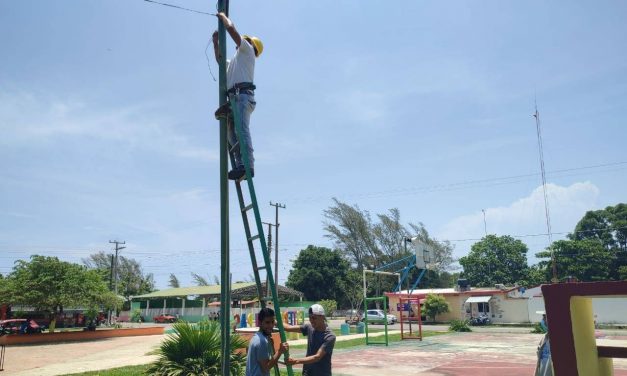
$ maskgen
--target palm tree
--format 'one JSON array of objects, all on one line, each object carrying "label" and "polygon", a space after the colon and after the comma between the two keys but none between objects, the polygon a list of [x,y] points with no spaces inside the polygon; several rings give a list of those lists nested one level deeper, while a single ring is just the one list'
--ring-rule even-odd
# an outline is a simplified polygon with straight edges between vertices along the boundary
[{"label": "palm tree", "polygon": [[[173,325],[174,332],[162,343],[158,351],[159,359],[149,367],[146,374],[161,376],[212,376],[221,374],[221,339],[219,322],[205,321],[192,325],[182,320]],[[230,342],[231,346],[230,353],[230,375],[243,375],[246,367],[246,358],[244,352],[237,350],[246,348],[246,341],[238,336],[232,336]]]}]

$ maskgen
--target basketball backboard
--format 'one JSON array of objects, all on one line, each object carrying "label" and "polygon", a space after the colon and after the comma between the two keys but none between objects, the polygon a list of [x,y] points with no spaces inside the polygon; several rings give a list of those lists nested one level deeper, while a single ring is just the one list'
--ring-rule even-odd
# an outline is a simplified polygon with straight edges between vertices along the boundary
[{"label": "basketball backboard", "polygon": [[417,238],[412,238],[411,243],[414,248],[416,255],[416,267],[420,269],[428,269],[430,263],[432,263],[433,250],[432,246]]}]

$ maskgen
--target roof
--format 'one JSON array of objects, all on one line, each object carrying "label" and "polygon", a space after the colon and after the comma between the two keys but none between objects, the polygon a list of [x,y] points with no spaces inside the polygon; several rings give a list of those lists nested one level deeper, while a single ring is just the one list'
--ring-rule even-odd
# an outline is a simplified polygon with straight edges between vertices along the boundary
[{"label": "roof", "polygon": [[[207,296],[208,295],[221,295],[221,285],[210,285],[208,286],[198,286],[174,288],[167,289],[156,291],[146,294],[131,297],[134,299],[166,298],[170,297],[185,297],[191,295]],[[243,288],[256,285],[252,282],[243,282],[241,283],[236,283],[232,284],[232,291]]]},{"label": "roof", "polygon": [[[231,294],[232,298],[241,299],[252,299],[257,297],[257,290],[255,284],[251,284],[251,286],[244,287],[237,290],[233,289]],[[304,294],[301,292],[281,285],[277,285],[277,292],[280,298],[298,298],[303,297]],[[262,291],[266,292],[266,283],[264,282],[260,285],[262,285]]]},{"label": "roof", "polygon": [[[192,295],[205,296],[220,296],[221,292],[221,285],[210,285],[208,286],[198,286],[175,288],[166,289],[132,297],[132,299],[147,299],[162,298],[185,297]],[[255,282],[242,282],[240,283],[235,283],[231,285],[231,297],[237,299],[249,299],[257,297],[257,291]],[[303,293],[284,286],[279,285],[277,288],[279,296],[283,298],[292,297],[302,297]],[[262,285],[262,291],[266,291],[265,282]]]},{"label": "roof", "polygon": [[485,303],[489,302],[492,297],[493,296],[471,296],[464,302],[467,303]]},{"label": "roof", "polygon": [[464,295],[471,296],[491,294],[505,294],[516,288],[501,289],[489,288],[471,288],[471,290],[462,291],[458,291],[453,288],[432,288],[428,289],[416,289],[412,291],[410,296],[407,290],[402,290],[398,292],[389,292],[384,294],[389,297],[397,296],[401,296],[405,297],[409,296],[416,297],[423,297],[429,294],[444,295]]}]

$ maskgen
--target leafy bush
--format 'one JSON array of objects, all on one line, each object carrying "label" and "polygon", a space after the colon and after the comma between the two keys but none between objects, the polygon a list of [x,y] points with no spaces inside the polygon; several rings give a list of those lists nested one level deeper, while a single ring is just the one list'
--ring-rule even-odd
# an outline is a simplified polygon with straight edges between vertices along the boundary
[{"label": "leafy bush", "polygon": [[[221,333],[219,323],[214,321],[203,321],[194,326],[184,321],[179,321],[173,325],[174,333],[170,334],[167,339],[163,341],[157,353],[159,359],[149,367],[147,374],[159,376],[183,376],[187,375],[204,376],[221,375]],[[243,375],[246,365],[246,356],[242,353],[235,352],[246,347],[246,341],[238,336],[231,336],[230,361],[230,375]]]},{"label": "leafy bush", "polygon": [[321,300],[318,304],[322,305],[325,311],[325,316],[328,317],[332,317],[333,313],[337,310],[337,302],[334,300]]},{"label": "leafy bush", "polygon": [[434,322],[436,317],[439,314],[446,313],[450,311],[449,305],[445,298],[441,296],[433,294],[428,294],[425,301],[424,306],[424,311],[427,316],[432,318]]},{"label": "leafy bush", "polygon": [[131,322],[140,322],[141,318],[142,318],[141,313],[141,309],[137,309],[134,309],[130,318]]},{"label": "leafy bush", "polygon": [[469,320],[450,320],[449,330],[457,332],[470,332],[472,331],[470,327],[469,326]]}]

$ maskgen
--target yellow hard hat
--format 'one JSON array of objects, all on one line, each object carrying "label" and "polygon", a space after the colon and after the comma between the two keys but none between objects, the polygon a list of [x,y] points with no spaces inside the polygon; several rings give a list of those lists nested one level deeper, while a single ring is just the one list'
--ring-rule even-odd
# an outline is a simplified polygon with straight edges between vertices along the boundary
[{"label": "yellow hard hat", "polygon": [[253,36],[243,35],[243,39],[246,39],[250,41],[254,47],[256,51],[256,57],[259,57],[263,51],[263,45],[262,41],[258,38]]}]

